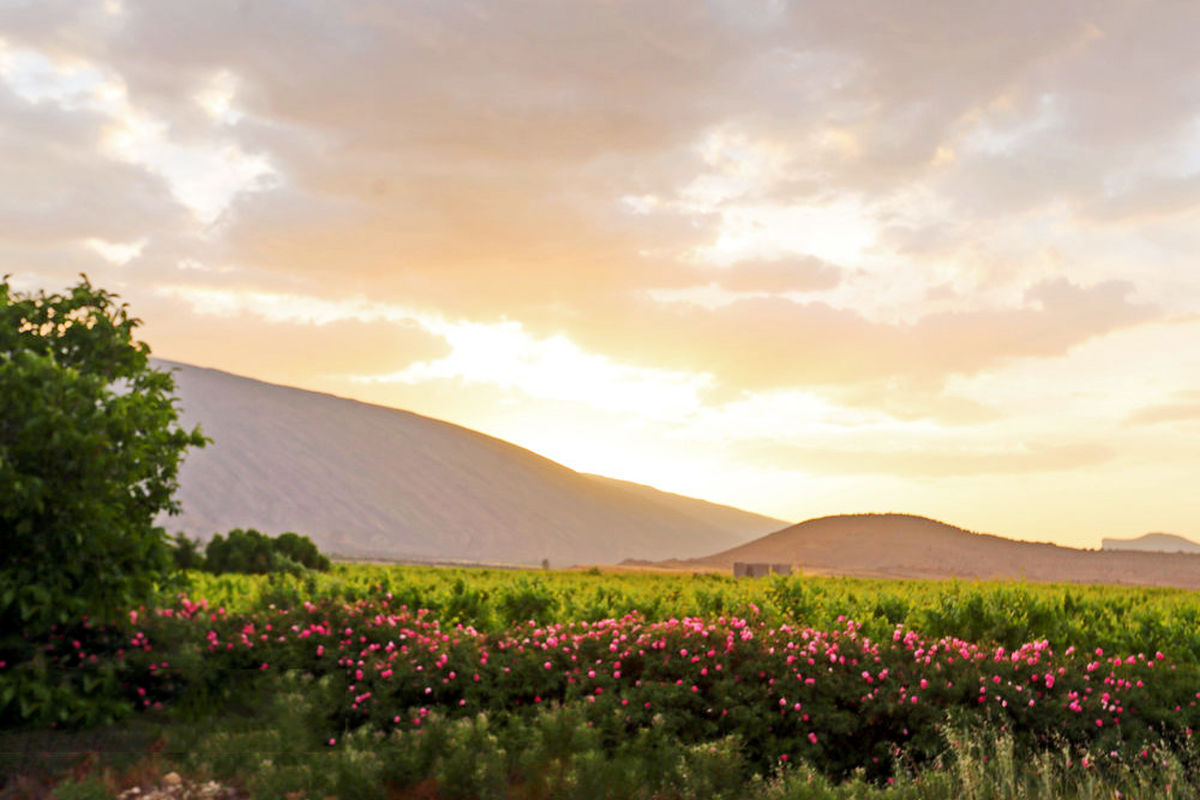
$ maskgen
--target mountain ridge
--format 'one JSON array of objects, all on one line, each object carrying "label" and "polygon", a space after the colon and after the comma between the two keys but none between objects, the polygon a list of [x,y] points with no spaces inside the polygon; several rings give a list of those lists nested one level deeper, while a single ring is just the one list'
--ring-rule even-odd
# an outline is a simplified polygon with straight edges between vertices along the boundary
[{"label": "mountain ridge", "polygon": [[428,560],[463,559],[509,563],[611,563],[629,557],[689,557],[746,540],[784,524],[780,520],[624,482],[585,475],[510,442],[414,412],[271,383],[208,368],[157,359],[154,363],[174,373],[182,425],[198,424],[213,441],[206,449],[189,451],[179,471],[182,515],[159,520],[169,529],[203,539],[234,527],[255,527],[274,534],[289,529],[307,534],[326,551],[345,556]]}]

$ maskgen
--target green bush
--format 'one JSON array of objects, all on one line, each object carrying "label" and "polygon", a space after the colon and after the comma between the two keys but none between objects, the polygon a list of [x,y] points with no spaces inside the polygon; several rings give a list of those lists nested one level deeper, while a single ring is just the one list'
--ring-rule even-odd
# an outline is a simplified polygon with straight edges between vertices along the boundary
[{"label": "green bush", "polygon": [[307,569],[322,571],[328,571],[331,565],[329,559],[321,553],[313,542],[307,537],[291,532],[284,532],[274,539],[274,546],[276,553],[289,559]]},{"label": "green bush", "polygon": [[246,529],[232,529],[226,536],[218,534],[205,546],[204,568],[214,574],[238,573],[245,574],[264,574],[282,572],[298,574],[307,569],[326,571],[330,568],[330,560],[319,552],[315,544],[307,537],[287,531],[274,539],[252,528]]},{"label": "green bush", "polygon": [[0,552],[0,663],[23,663],[21,671],[4,673],[0,690],[0,724],[37,718],[86,717],[102,711],[91,704],[85,680],[79,693],[65,688],[30,656],[31,638],[83,617],[107,621],[151,597],[157,584],[174,568],[164,530],[153,522],[160,512],[176,513],[177,468],[185,448],[206,443],[199,430],[178,428],[172,375],[149,366],[149,346],[132,338],[139,323],[115,295],[92,286],[86,279],[65,294],[24,294],[13,292],[6,278],[0,282]]}]

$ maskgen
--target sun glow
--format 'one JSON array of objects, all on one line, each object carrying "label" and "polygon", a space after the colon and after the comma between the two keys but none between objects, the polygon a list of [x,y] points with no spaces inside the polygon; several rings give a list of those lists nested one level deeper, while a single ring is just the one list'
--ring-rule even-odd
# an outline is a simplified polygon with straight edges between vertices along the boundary
[{"label": "sun glow", "polygon": [[843,7],[707,5],[695,13],[663,14],[650,4],[541,3],[533,39],[525,17],[451,4],[282,4],[272,12],[253,2],[202,4],[90,0],[72,4],[23,2],[0,39],[0,184],[0,254],[18,287],[63,287],[81,272],[131,303],[157,356],[415,411],[509,439],[567,464],[797,519],[820,513],[902,509],[1001,534],[1087,543],[1159,529],[1200,537],[1192,488],[1200,445],[1200,269],[1200,104],[1181,76],[1200,74],[1186,4],[1151,1],[1152,14],[1056,5],[1051,15],[995,13],[995,5],[848,14]]}]

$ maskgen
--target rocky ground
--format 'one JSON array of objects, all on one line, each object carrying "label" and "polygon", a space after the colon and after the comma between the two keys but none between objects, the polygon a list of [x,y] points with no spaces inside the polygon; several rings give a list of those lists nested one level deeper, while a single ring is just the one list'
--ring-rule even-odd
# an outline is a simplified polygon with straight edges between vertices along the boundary
[{"label": "rocky ground", "polygon": [[247,796],[234,788],[214,781],[200,782],[185,781],[177,772],[170,772],[163,776],[158,786],[134,787],[127,790],[118,795],[118,800],[232,800],[236,798],[243,798]]}]

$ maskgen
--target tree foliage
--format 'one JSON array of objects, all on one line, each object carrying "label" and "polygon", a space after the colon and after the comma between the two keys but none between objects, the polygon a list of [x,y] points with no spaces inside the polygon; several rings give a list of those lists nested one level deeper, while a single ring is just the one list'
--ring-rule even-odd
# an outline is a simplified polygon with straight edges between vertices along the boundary
[{"label": "tree foliage", "polygon": [[292,532],[285,532],[274,539],[276,553],[306,568],[321,571],[328,571],[331,565],[329,558],[319,552],[318,548],[308,537]]},{"label": "tree foliage", "polygon": [[208,543],[205,552],[204,568],[211,573],[246,573],[263,574],[273,572],[297,572],[307,569],[326,571],[330,566],[329,559],[320,553],[315,544],[307,537],[287,531],[274,539],[254,529],[232,529],[227,536],[217,535]]},{"label": "tree foliage", "polygon": [[105,619],[146,598],[173,565],[164,530],[153,522],[161,512],[176,513],[177,470],[185,449],[207,442],[199,430],[179,427],[172,375],[149,364],[149,347],[132,336],[140,323],[114,293],[92,286],[86,277],[63,294],[14,292],[6,276],[0,283],[0,551],[0,651],[19,644],[21,632],[37,631],[84,615]]},{"label": "tree foliage", "polygon": [[176,567],[181,570],[203,569],[205,561],[204,555],[200,548],[200,542],[190,538],[181,532],[171,537],[172,556]]}]

